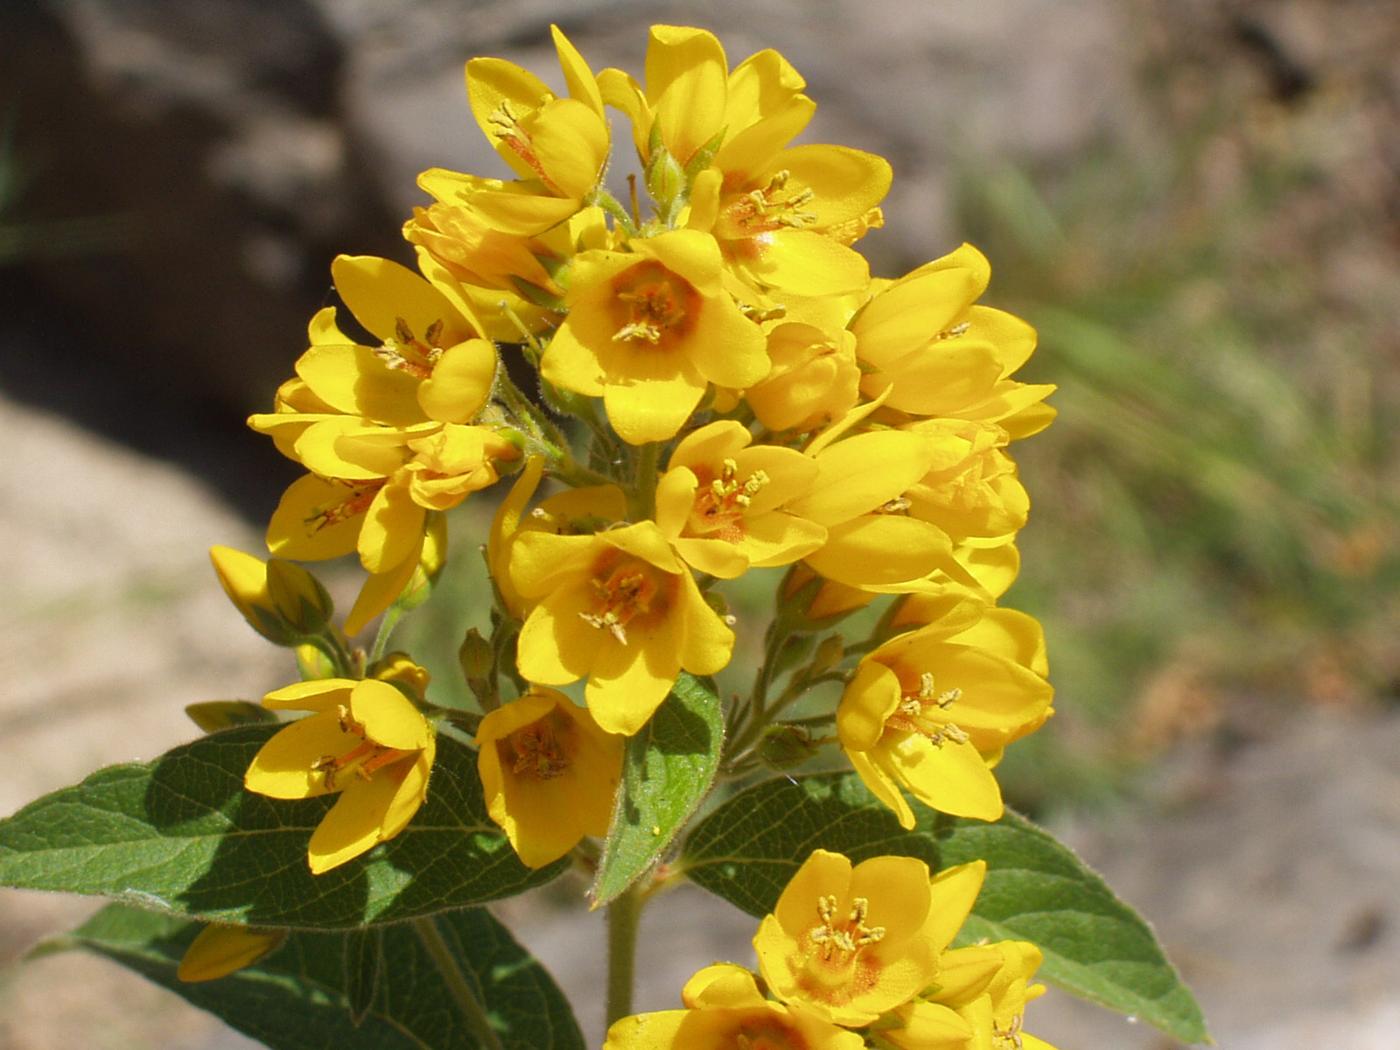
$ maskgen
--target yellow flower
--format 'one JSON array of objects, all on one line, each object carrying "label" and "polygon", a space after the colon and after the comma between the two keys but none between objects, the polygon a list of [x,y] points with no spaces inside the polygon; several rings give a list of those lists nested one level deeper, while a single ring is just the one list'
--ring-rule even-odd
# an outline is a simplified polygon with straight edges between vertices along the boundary
[{"label": "yellow flower", "polygon": [[[1044,986],[1028,984],[1043,957],[1039,949],[1027,942],[1004,941],[993,944],[947,951],[940,958],[937,982],[925,992],[925,997],[900,1007],[894,1013],[898,1026],[882,1028],[881,1036],[900,1050],[965,1050],[1055,1050],[1052,1046],[1023,1030],[1025,1006],[1045,992]],[[957,1042],[950,1037],[954,1033],[963,1033]]]},{"label": "yellow flower", "polygon": [[853,587],[892,584],[919,579],[952,562],[952,540],[937,526],[908,516],[904,493],[928,473],[935,451],[921,435],[885,430],[862,433],[824,445],[820,438],[809,449],[820,471],[809,494],[789,504],[788,511],[828,527],[826,544],[805,558],[806,564],[827,579]]},{"label": "yellow flower", "polygon": [[603,1050],[812,1050],[862,1050],[864,1037],[833,1025],[799,1003],[786,1005],[763,998],[751,973],[733,964],[716,964],[698,971],[687,983],[681,995],[687,1009],[636,1015],[621,1019],[609,1029]]},{"label": "yellow flower", "polygon": [[294,482],[284,494],[268,525],[267,543],[271,553],[300,560],[324,560],[357,551],[364,569],[381,578],[347,621],[347,631],[353,632],[384,608],[409,583],[421,562],[431,574],[435,557],[440,565],[442,538],[428,539],[430,512],[448,510],[498,479],[496,462],[518,458],[520,450],[503,434],[486,427],[428,423],[409,428],[376,427],[351,416],[338,416],[310,425],[295,443],[300,459],[315,472]]},{"label": "yellow flower", "polygon": [[974,304],[987,287],[991,270],[983,254],[966,244],[949,255],[929,263],[882,288],[859,312],[848,326],[857,339],[856,351],[866,370],[861,389],[868,398],[883,395],[886,407],[919,416],[1000,422],[1012,439],[1028,436],[1050,423],[1055,411],[1040,403],[1055,387],[1023,384],[1008,378],[1027,361],[1035,347],[1035,331],[1010,313]]},{"label": "yellow flower", "polygon": [[839,740],[857,773],[873,793],[897,814],[903,827],[913,828],[915,816],[899,789],[902,785],[927,806],[955,815],[995,821],[1004,811],[1000,790],[991,769],[1009,743],[1039,727],[1051,713],[1052,689],[1037,670],[1044,665],[1035,658],[1039,628],[1031,618],[995,609],[977,617],[978,605],[953,596],[938,599],[941,618],[916,630],[895,636],[862,659],[839,704],[836,723]]},{"label": "yellow flower", "polygon": [[698,675],[713,674],[729,662],[735,636],[705,601],[690,573],[655,523],[648,521],[587,535],[556,535],[545,532],[520,532],[510,547],[510,577],[523,600],[534,603],[518,638],[517,669],[527,681],[560,686],[587,676],[586,703],[600,727],[608,732],[632,735],[644,725],[667,694],[682,669]]},{"label": "yellow flower", "polygon": [[855,337],[843,330],[831,335],[822,328],[807,323],[791,322],[778,325],[768,333],[768,350],[771,360],[771,369],[764,379],[746,391],[744,397],[761,423],[772,431],[817,429],[841,417],[857,403],[861,375],[854,351]]},{"label": "yellow flower", "polygon": [[204,982],[221,978],[255,963],[282,944],[289,932],[284,929],[268,930],[214,923],[205,926],[188,946],[177,968],[177,978],[184,983]]},{"label": "yellow flower", "polygon": [[860,1026],[909,1001],[936,978],[939,954],[948,946],[972,907],[985,873],[984,861],[949,869],[930,880],[928,866],[915,858],[886,856],[869,859],[853,867],[844,855],[818,850],[807,859],[783,891],[773,913],[763,919],[754,940],[760,969],[772,992],[789,1006],[799,1003],[838,1025]]},{"label": "yellow flower", "polygon": [[902,494],[908,502],[907,514],[936,525],[957,542],[970,542],[976,546],[999,546],[1012,537],[1025,524],[1029,510],[1029,498],[1017,475],[1016,465],[1004,449],[1009,436],[999,425],[948,419],[915,422],[901,429],[924,436],[936,452],[929,472]]},{"label": "yellow flower", "polygon": [[763,378],[769,368],[762,329],[743,315],[722,286],[723,263],[715,239],[695,231],[679,230],[629,242],[630,252],[597,251],[580,254],[574,262],[568,297],[569,313],[543,353],[540,373],[555,386],[603,399],[609,420],[622,439],[634,445],[674,437],[698,403],[709,383],[742,389]]},{"label": "yellow flower", "polygon": [[562,222],[575,212],[596,187],[609,155],[609,134],[597,81],[583,58],[556,25],[551,29],[570,97],[558,98],[537,76],[514,64],[499,58],[474,58],[466,64],[466,84],[472,111],[484,134],[502,157],[526,182],[508,185],[482,178],[469,204],[493,227],[510,233],[534,234]]},{"label": "yellow flower", "polygon": [[623,738],[601,731],[589,713],[555,690],[536,686],[522,696],[485,715],[477,734],[479,771],[490,816],[503,829],[523,863],[533,868],[543,867],[572,849],[585,835],[601,836],[607,834],[622,763]]},{"label": "yellow flower", "polygon": [[[494,345],[480,337],[480,325],[465,303],[455,301],[411,270],[383,258],[341,256],[335,259],[331,268],[337,290],[356,319],[380,342],[373,346],[361,345],[339,331],[332,317],[324,320],[310,347],[296,363],[297,375],[315,397],[338,413],[389,426],[410,426],[428,421],[463,424],[474,419],[489,399],[498,361]],[[267,417],[253,417],[265,426]]]},{"label": "yellow flower", "polygon": [[817,549],[826,539],[826,528],[788,512],[785,505],[808,492],[819,473],[815,461],[795,450],[769,445],[752,445],[749,430],[736,421],[717,421],[688,434],[677,446],[657,489],[657,523],[683,559],[699,570],[723,578],[734,578],[750,568],[788,565]]},{"label": "yellow flower", "polygon": [[338,866],[400,833],[424,801],[436,748],[432,726],[400,691],[385,681],[330,679],[296,684],[265,695],[263,702],[267,708],[313,711],[309,717],[287,724],[261,747],[244,777],[247,790],[278,799],[304,799],[339,792],[340,797],[311,836],[308,853],[311,872],[318,874]]},{"label": "yellow flower", "polygon": [[265,561],[252,555],[222,546],[210,548],[211,560],[224,591],[248,623],[261,635],[278,645],[294,645],[324,629],[333,610],[330,596],[312,574],[291,562],[275,558]]}]

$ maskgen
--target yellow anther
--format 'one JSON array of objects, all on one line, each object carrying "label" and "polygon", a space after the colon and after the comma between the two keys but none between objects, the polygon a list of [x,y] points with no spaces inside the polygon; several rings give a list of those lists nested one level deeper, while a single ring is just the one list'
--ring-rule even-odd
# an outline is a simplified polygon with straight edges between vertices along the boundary
[{"label": "yellow anther", "polygon": [[627,645],[626,625],[634,618],[649,611],[658,588],[649,570],[636,561],[619,565],[604,579],[594,578],[590,581],[595,597],[595,610],[577,614],[589,625],[606,631],[620,644]]},{"label": "yellow anther", "polygon": [[971,327],[970,322],[961,322],[941,332],[934,339],[941,340],[955,338],[966,333]]},{"label": "yellow anther", "polygon": [[1023,1050],[1023,1042],[1021,1035],[1023,1020],[1023,1014],[1016,1014],[1012,1019],[1006,1029],[1001,1029],[997,1024],[993,1024],[992,1032],[994,1043],[999,1047],[1009,1047],[1015,1050]]},{"label": "yellow anther", "polygon": [[960,726],[936,716],[937,712],[945,711],[961,698],[962,690],[956,687],[942,692],[937,692],[933,673],[923,671],[919,677],[919,685],[916,691],[904,693],[896,709],[886,720],[887,728],[904,732],[916,733],[929,739],[937,747],[948,741],[961,744],[969,741],[970,737]]}]

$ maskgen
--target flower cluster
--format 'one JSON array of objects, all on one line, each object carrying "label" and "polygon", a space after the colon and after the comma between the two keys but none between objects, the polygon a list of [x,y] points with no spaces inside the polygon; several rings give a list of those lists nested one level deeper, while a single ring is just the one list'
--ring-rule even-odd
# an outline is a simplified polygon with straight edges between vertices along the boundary
[{"label": "flower cluster", "polygon": [[868,1045],[903,1050],[1054,1050],[1022,1029],[1025,1005],[1044,990],[1028,982],[1040,964],[1040,952],[1027,942],[1006,941],[955,949],[949,947],[972,907],[984,880],[985,864],[979,861],[946,870],[931,878],[924,862],[900,855],[876,857],[853,866],[844,855],[818,850],[797,871],[754,936],[759,974],[727,962],[706,967],[694,975],[681,992],[685,1009],[625,1017],[610,1028],[604,1050],[726,1050],[749,1047],[770,1050],[860,1050]]},{"label": "flower cluster", "polygon": [[[314,712],[272,739],[247,774],[248,789],[279,798],[345,792],[310,845],[313,869],[335,866],[400,830],[427,790],[438,712],[420,690],[382,683],[346,640],[387,611],[383,638],[445,560],[444,513],[512,474],[485,544],[494,597],[491,637],[469,637],[462,660],[483,712],[471,723],[489,809],[526,864],[541,867],[608,827],[625,738],[643,729],[683,673],[709,677],[730,664],[737,638],[724,584],[759,569],[786,568],[755,689],[729,711],[725,769],[736,776],[773,762],[783,739],[801,756],[838,743],[872,792],[912,828],[910,796],[945,813],[993,821],[1003,810],[993,769],[1008,744],[1040,726],[1051,712],[1043,638],[1034,619],[996,604],[1018,572],[1016,538],[1029,506],[1008,447],[1049,423],[1048,387],[1014,379],[1036,344],[1030,326],[979,301],[990,281],[987,260],[968,244],[894,279],[875,278],[853,245],[878,226],[893,173],[883,157],[839,145],[793,144],[815,112],[798,71],[771,49],[731,67],[717,38],[700,28],[653,26],[642,82],[615,68],[594,72],[557,27],[553,32],[566,94],[504,59],[473,59],[465,69],[469,107],[512,179],[430,169],[418,181],[430,200],[405,223],[417,269],[381,258],[339,256],[331,269],[344,312],[328,306],[311,318],[308,345],[269,411],[249,421],[308,471],[285,492],[266,533],[271,563],[226,551],[216,556],[226,588],[255,627],[283,645],[318,645],[331,659],[308,683],[268,695],[266,705]],[[298,563],[354,553],[368,575],[341,629],[331,626],[324,591]],[[888,607],[865,640],[813,637],[878,599]],[[625,116],[638,166],[621,201],[612,162],[617,118]],[[842,684],[839,703],[791,724],[777,719],[816,686]]]}]

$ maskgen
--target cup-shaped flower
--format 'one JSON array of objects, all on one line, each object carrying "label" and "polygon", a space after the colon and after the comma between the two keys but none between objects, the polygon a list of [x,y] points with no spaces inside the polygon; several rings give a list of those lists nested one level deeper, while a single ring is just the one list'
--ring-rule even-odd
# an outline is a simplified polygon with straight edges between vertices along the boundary
[{"label": "cup-shaped flower", "polygon": [[482,190],[472,204],[494,227],[513,233],[529,234],[551,227],[568,218],[597,185],[608,156],[611,141],[596,77],[568,38],[555,25],[551,30],[570,97],[559,98],[534,74],[502,58],[474,58],[466,64],[466,84],[471,108],[484,134],[504,160],[526,181],[518,186]]},{"label": "cup-shaped flower", "polygon": [[[467,305],[401,265],[383,258],[340,256],[331,266],[336,288],[354,316],[379,343],[363,346],[340,331],[328,309],[310,347],[297,362],[297,375],[320,401],[343,414],[389,426],[409,426],[429,421],[464,424],[475,418],[490,396],[497,363],[495,347],[481,336],[481,325]],[[267,417],[255,417],[264,426]]]},{"label": "cup-shaped flower", "polygon": [[609,1029],[603,1050],[733,1050],[737,1047],[760,1050],[860,1050],[865,1045],[863,1036],[836,1026],[798,1002],[786,1005],[764,998],[751,972],[732,964],[716,964],[698,971],[687,983],[681,995],[687,1009],[635,1015],[621,1019]]},{"label": "cup-shaped flower", "polygon": [[1050,423],[1055,411],[1040,403],[1055,389],[1050,385],[1029,385],[1009,378],[1030,356],[1036,346],[1036,331],[1013,314],[974,304],[989,284],[990,266],[978,249],[966,244],[945,257],[930,262],[882,288],[857,314],[848,327],[857,339],[856,351],[863,364],[862,392],[869,398],[884,394],[887,407],[918,416],[1001,422],[1012,438],[1026,437]]},{"label": "cup-shaped flower", "polygon": [[533,869],[544,866],[571,850],[585,835],[606,835],[622,764],[623,738],[602,731],[589,713],[555,690],[535,685],[524,695],[486,714],[477,733],[479,771],[490,817],[503,829],[521,860]]},{"label": "cup-shaped flower", "polygon": [[763,919],[753,941],[761,972],[773,994],[789,1005],[799,1003],[838,1025],[866,1025],[882,1014],[910,1001],[936,978],[939,957],[962,925],[981,887],[986,863],[979,861],[942,872],[931,880],[926,864],[910,857],[881,856],[854,865],[843,855],[818,849],[805,861],[783,891],[773,913]]},{"label": "cup-shaped flower", "polygon": [[533,605],[518,638],[517,663],[520,674],[530,682],[561,686],[587,676],[585,699],[596,721],[606,732],[630,735],[640,730],[665,697],[682,669],[698,675],[715,673],[729,662],[735,635],[705,601],[690,572],[655,523],[648,521],[587,535],[557,535],[546,532],[519,533],[510,547],[510,576],[518,594]]},{"label": "cup-shaped flower", "polygon": [[862,659],[837,708],[837,735],[853,767],[874,794],[895,812],[904,828],[914,827],[913,811],[899,788],[905,788],[926,805],[946,813],[986,820],[997,820],[1004,810],[1000,790],[991,768],[1009,743],[1039,727],[1049,715],[1053,689],[1028,661],[1021,623],[991,617],[984,626],[958,616],[892,638]]},{"label": "cup-shaped flower", "polygon": [[843,330],[833,334],[808,323],[790,322],[775,326],[767,335],[772,368],[763,380],[746,391],[744,397],[761,423],[771,430],[812,430],[838,419],[855,405],[859,395],[860,370],[854,353],[854,336]]},{"label": "cup-shaped flower", "polygon": [[433,727],[402,693],[384,680],[330,679],[299,683],[267,694],[262,701],[267,708],[311,711],[310,716],[286,725],[263,745],[248,768],[244,782],[248,790],[277,799],[305,799],[338,792],[340,796],[313,833],[307,850],[311,869],[316,874],[335,868],[400,833],[424,801],[436,748]]},{"label": "cup-shaped flower", "polygon": [[795,450],[772,445],[752,445],[751,433],[739,422],[720,420],[693,431],[678,444],[657,489],[657,523],[686,563],[720,578],[734,578],[750,568],[789,565],[818,549],[827,538],[826,528],[789,512],[785,505],[808,493],[819,472],[814,460]]},{"label": "cup-shaped flower", "polygon": [[699,402],[709,383],[740,390],[760,380],[770,370],[763,330],[743,314],[722,285],[724,266],[717,243],[710,235],[690,230],[678,230],[630,242],[631,252],[584,251],[575,260],[567,299],[569,315],[550,341],[541,360],[541,374],[557,386],[603,400],[610,423],[624,440],[635,445],[674,437]]}]

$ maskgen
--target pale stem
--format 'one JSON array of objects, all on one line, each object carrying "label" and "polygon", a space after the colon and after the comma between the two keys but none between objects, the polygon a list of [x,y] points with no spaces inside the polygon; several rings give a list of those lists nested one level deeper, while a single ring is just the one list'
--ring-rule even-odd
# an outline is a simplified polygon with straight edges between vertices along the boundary
[{"label": "pale stem", "polygon": [[451,997],[478,1043],[487,1050],[504,1050],[498,1034],[491,1025],[484,1008],[450,948],[439,931],[432,916],[412,920],[413,928],[434,962],[443,978]]},{"label": "pale stem", "polygon": [[632,1013],[632,1006],[636,950],[639,922],[643,901],[638,889],[634,886],[612,901],[607,910],[608,954],[608,967],[606,1013],[608,1026]]}]

